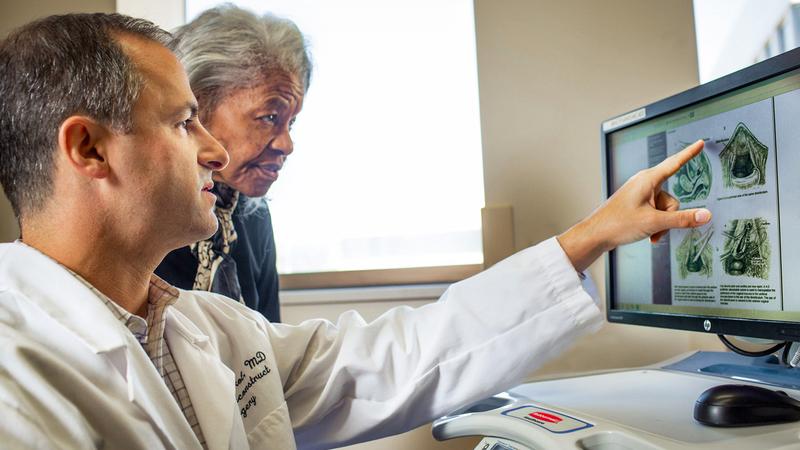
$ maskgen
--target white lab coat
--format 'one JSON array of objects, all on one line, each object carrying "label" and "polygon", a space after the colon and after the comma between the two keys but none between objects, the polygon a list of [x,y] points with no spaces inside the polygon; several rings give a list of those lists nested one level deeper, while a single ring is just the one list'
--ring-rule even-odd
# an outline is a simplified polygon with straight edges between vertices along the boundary
[{"label": "white lab coat", "polygon": [[[336,323],[313,319],[298,325],[272,324],[237,302],[210,293],[184,291],[167,314],[165,336],[179,368],[210,449],[264,449],[325,448],[394,434],[427,422],[465,404],[513,386],[543,362],[564,349],[576,337],[599,327],[600,312],[554,238],[524,251],[471,278],[451,286],[438,302],[418,308],[397,307],[368,324],[355,312],[344,313]],[[87,287],[57,263],[22,243],[0,245],[0,441],[4,448],[196,449],[200,447],[183,414],[138,342]]]}]

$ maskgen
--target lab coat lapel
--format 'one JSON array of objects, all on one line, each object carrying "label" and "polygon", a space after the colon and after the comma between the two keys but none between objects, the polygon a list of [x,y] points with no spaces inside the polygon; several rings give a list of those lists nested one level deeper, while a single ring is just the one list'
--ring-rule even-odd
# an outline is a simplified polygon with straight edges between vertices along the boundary
[{"label": "lab coat lapel", "polygon": [[7,287],[18,291],[64,327],[83,340],[92,351],[99,354],[121,349],[129,345],[126,338],[127,329],[115,319],[109,310],[91,290],[65,268],[40,252],[19,242],[0,245],[0,288]]},{"label": "lab coat lapel", "polygon": [[236,413],[234,373],[222,363],[208,337],[204,334],[174,307],[167,311],[165,335],[195,411],[209,450],[220,450],[229,448],[234,418]]},{"label": "lab coat lapel", "polygon": [[19,291],[45,311],[51,317],[84,341],[89,349],[99,356],[106,358],[126,380],[128,389],[128,399],[144,410],[163,442],[170,444],[172,448],[183,449],[199,448],[197,439],[152,363],[133,336],[111,313],[95,293],[62,266],[36,250],[20,243],[0,245],[0,272],[4,275],[0,287],[8,286]]}]

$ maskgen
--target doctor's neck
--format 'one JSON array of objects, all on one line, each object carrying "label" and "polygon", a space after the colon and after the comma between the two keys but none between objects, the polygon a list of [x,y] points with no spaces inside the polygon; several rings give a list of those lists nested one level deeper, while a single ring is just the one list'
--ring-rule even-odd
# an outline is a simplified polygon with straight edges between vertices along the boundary
[{"label": "doctor's neck", "polygon": [[[167,252],[153,249],[144,237],[121,236],[119,228],[91,214],[76,214],[74,209],[66,214],[59,214],[68,211],[44,211],[32,218],[20,221],[23,242],[41,252],[80,276],[124,309],[142,317],[146,317],[149,283],[155,269]],[[60,209],[69,207],[62,205]]]}]

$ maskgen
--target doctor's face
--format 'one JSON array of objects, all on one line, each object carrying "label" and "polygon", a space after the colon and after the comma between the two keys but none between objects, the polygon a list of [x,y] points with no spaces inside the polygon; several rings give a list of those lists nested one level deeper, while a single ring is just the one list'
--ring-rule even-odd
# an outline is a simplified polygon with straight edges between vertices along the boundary
[{"label": "doctor's face", "polygon": [[213,213],[215,197],[209,190],[212,186],[212,172],[220,170],[228,163],[227,153],[203,127],[196,116],[197,104],[184,70],[171,51],[157,43],[138,38],[122,37],[120,43],[137,68],[144,81],[143,86],[133,111],[133,126],[130,133],[115,135],[117,149],[109,155],[109,163],[113,169],[120,195],[116,221],[140,236],[144,245],[155,241],[170,248],[176,248],[209,236],[216,230],[217,221]]},{"label": "doctor's face", "polygon": [[230,164],[224,169],[214,174],[215,180],[219,180],[250,197],[259,197],[265,195],[273,183],[278,179],[278,175],[293,147],[290,131],[296,117],[301,111],[304,91],[301,84],[296,76],[281,72],[270,75],[261,83],[254,87],[236,90],[224,98],[214,109],[207,121],[209,131],[223,145],[230,155]]}]

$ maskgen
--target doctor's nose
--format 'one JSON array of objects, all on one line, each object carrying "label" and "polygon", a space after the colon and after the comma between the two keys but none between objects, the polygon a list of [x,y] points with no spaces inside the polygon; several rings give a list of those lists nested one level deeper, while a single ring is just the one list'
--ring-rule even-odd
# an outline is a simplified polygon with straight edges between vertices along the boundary
[{"label": "doctor's nose", "polygon": [[198,153],[198,164],[213,171],[219,171],[225,168],[228,164],[230,159],[228,153],[222,145],[204,128],[202,130],[202,139]]}]

